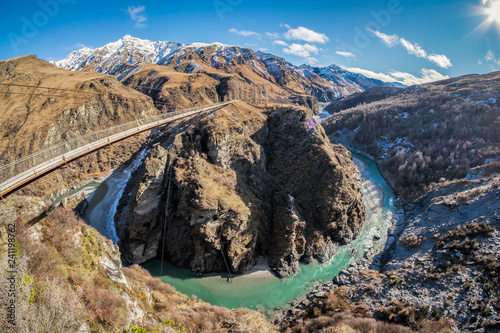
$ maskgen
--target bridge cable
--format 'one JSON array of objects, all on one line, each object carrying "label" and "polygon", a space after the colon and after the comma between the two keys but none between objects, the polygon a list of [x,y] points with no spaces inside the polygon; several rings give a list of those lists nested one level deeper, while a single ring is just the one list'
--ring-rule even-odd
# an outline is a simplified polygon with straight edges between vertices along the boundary
[{"label": "bridge cable", "polygon": [[[1,83],[0,81],[0,85],[4,86],[8,86],[26,88],[42,89],[59,91],[72,92],[77,94],[92,95],[97,95],[102,96],[109,99],[111,97],[106,95],[114,93],[111,91],[106,93],[90,92],[71,89],[41,86],[28,85],[9,83]],[[57,95],[51,94],[50,95],[44,94],[37,94],[33,92],[20,93],[20,92],[1,91],[0,94],[27,95],[41,96],[52,97],[59,97],[63,98],[68,96]],[[116,94],[115,96],[122,99],[126,100],[131,100],[146,101],[146,98],[123,97]],[[153,103],[167,105],[172,106],[172,104],[167,102],[155,101],[153,99]],[[123,87],[129,88],[134,89],[133,88],[123,85]],[[157,88],[149,88],[155,90]],[[145,95],[145,97],[151,97],[146,95]],[[84,98],[83,96],[79,98]]]},{"label": "bridge cable", "polygon": [[228,280],[227,280],[229,283],[232,278],[230,270],[227,262],[225,257],[222,245],[221,246],[221,251],[226,267],[228,271]]},{"label": "bridge cable", "polygon": [[164,217],[163,235],[162,246],[161,264],[160,275],[163,276],[163,270],[164,252],[165,244],[166,230],[167,218],[169,206],[171,189],[171,182],[173,170],[173,165],[170,165],[169,170],[169,180],[167,188],[167,199]]}]

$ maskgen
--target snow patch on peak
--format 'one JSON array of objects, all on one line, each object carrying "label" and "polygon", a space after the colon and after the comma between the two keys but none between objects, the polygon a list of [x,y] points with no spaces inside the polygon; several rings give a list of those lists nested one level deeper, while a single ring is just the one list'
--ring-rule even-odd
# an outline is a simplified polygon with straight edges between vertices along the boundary
[{"label": "snow patch on peak", "polygon": [[199,48],[215,46],[218,48],[216,49],[224,48],[228,48],[232,46],[224,44],[218,42],[210,43],[196,42],[194,43],[188,44],[183,47],[188,48],[194,48],[199,49]]}]

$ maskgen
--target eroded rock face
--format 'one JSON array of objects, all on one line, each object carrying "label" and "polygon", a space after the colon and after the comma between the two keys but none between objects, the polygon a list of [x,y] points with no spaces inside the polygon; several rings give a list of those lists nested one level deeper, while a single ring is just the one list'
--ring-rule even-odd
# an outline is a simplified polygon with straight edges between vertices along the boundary
[{"label": "eroded rock face", "polygon": [[340,146],[332,146],[321,127],[309,121],[310,115],[301,110],[280,110],[267,116],[243,103],[237,103],[194,121],[178,125],[163,136],[152,149],[144,164],[130,182],[121,201],[121,209],[117,219],[124,259],[134,263],[141,263],[156,256],[163,257],[176,265],[191,268],[194,272],[201,273],[227,270],[226,264],[233,273],[242,273],[254,267],[256,255],[268,256],[268,263],[278,276],[284,277],[299,271],[298,260],[309,260],[314,257],[322,261],[329,259],[333,254],[338,243],[348,243],[359,232],[365,214],[359,187],[354,180],[355,168],[351,161],[349,152]]}]

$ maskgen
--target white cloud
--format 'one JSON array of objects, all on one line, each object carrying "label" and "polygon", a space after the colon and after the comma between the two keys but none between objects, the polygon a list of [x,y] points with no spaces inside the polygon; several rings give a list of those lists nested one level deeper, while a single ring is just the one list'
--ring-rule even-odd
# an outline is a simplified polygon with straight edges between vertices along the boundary
[{"label": "white cloud", "polygon": [[432,55],[428,55],[427,59],[433,62],[442,68],[448,68],[453,66],[449,58],[444,55],[430,54]]},{"label": "white cloud", "polygon": [[135,23],[134,27],[139,28],[143,28],[147,27],[147,17],[145,12],[146,8],[145,6],[140,6],[134,7],[136,6],[132,6],[127,8],[127,10],[126,10],[130,17]]},{"label": "white cloud", "polygon": [[488,50],[488,51],[484,59],[486,60],[484,61],[490,62],[495,60],[495,58],[494,53],[490,50]]},{"label": "white cloud", "polygon": [[266,32],[265,35],[270,38],[273,39],[277,39],[281,38],[281,34],[277,33],[274,33]]},{"label": "white cloud", "polygon": [[373,33],[374,33],[376,37],[380,38],[385,44],[387,46],[391,48],[399,44],[400,40],[398,36],[396,35],[388,35],[381,32],[370,29],[369,30]]},{"label": "white cloud", "polygon": [[396,35],[388,35],[381,32],[369,29],[377,37],[382,40],[385,45],[389,47],[393,47],[397,45],[401,45],[406,49],[409,54],[414,55],[418,57],[426,59],[434,63],[442,68],[449,68],[453,66],[450,59],[446,55],[434,54],[429,54],[417,43],[413,43],[407,40]]},{"label": "white cloud", "polygon": [[288,29],[291,29],[291,26],[287,24],[280,24],[280,27],[284,27]]},{"label": "white cloud", "polygon": [[[496,59],[495,54],[490,50],[489,49],[484,59],[486,62],[491,64],[491,63],[495,64],[500,65],[500,58],[498,59]],[[493,69],[494,69],[493,65],[492,68]]]},{"label": "white cloud", "polygon": [[89,45],[90,46],[85,45],[81,43],[77,43],[73,45],[68,47],[65,47],[65,50],[69,51],[70,50],[77,50],[85,48],[89,48],[92,49],[93,47]]},{"label": "white cloud", "polygon": [[409,54],[416,55],[417,57],[426,58],[427,56],[427,52],[420,47],[417,43],[412,43],[403,38],[401,38],[400,41],[401,45],[405,48],[406,48]]},{"label": "white cloud", "polygon": [[448,79],[449,77],[440,73],[433,69],[421,69],[421,76],[417,77],[409,73],[397,71],[393,71],[388,74],[380,73],[358,68],[348,68],[348,70],[352,72],[359,73],[367,77],[377,79],[386,82],[398,82],[409,86],[417,84],[422,84],[441,80]]},{"label": "white cloud", "polygon": [[287,43],[281,40],[277,40],[273,42],[273,44],[287,47],[288,45]]},{"label": "white cloud", "polygon": [[403,72],[394,71],[389,74],[398,79],[398,81],[408,86],[417,84],[421,84],[438,81],[447,79],[450,77],[440,73],[433,69],[427,69],[423,68],[421,71],[422,77],[417,77],[411,74]]},{"label": "white cloud", "polygon": [[336,54],[344,57],[351,58],[355,58],[357,57],[356,54],[350,52],[338,51],[337,50]]},{"label": "white cloud", "polygon": [[259,36],[261,35],[253,31],[247,31],[241,30],[241,31],[234,28],[232,28],[228,31],[230,32],[237,35],[246,37],[253,36]]},{"label": "white cloud", "polygon": [[292,43],[288,48],[284,48],[283,51],[284,52],[288,54],[292,54],[303,58],[309,58],[311,55],[311,53],[316,54],[318,54],[319,50],[315,45],[305,44],[300,44]]},{"label": "white cloud", "polygon": [[478,65],[482,65],[482,61],[480,60],[478,60]]},{"label": "white cloud", "polygon": [[259,51],[263,52],[267,52],[269,50],[266,48],[259,48]]},{"label": "white cloud", "polygon": [[299,40],[308,42],[313,43],[319,43],[324,44],[328,42],[329,38],[324,34],[313,31],[304,27],[299,27],[295,29],[290,28],[290,26],[287,26],[288,30],[284,35],[285,38],[289,40]]},{"label": "white cloud", "polygon": [[453,66],[450,60],[447,56],[443,55],[433,54],[430,55],[424,50],[416,43],[412,43],[401,37],[400,41],[401,45],[407,49],[408,53],[416,56],[422,58],[426,59],[434,63],[443,68],[448,68]]},{"label": "white cloud", "polygon": [[316,65],[319,61],[319,60],[313,57],[311,57],[307,58],[307,60],[308,64],[312,65]]},{"label": "white cloud", "polygon": [[346,69],[352,72],[361,74],[367,77],[380,80],[386,82],[392,82],[397,81],[392,76],[382,73],[377,73],[372,71],[359,68],[348,68]]}]

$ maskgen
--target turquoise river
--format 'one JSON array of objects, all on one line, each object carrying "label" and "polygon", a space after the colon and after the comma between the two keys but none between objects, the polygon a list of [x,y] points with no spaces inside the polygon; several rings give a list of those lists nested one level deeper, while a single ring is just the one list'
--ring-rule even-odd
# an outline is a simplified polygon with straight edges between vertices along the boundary
[{"label": "turquoise river", "polygon": [[[285,279],[278,279],[266,269],[264,258],[260,259],[258,264],[254,270],[246,274],[234,276],[231,282],[226,281],[227,273],[221,274],[208,274],[201,277],[196,277],[192,275],[189,269],[177,268],[165,262],[161,264],[160,260],[153,260],[142,265],[154,276],[172,285],[179,291],[190,296],[193,295],[212,304],[232,308],[246,307],[252,309],[259,309],[268,315],[277,308],[285,308],[293,300],[304,296],[319,284],[331,280],[342,270],[347,268],[352,260],[360,260],[368,250],[379,252],[384,248],[387,238],[387,230],[392,224],[396,209],[394,205],[394,193],[380,174],[375,163],[371,160],[353,153],[353,158],[362,176],[362,190],[367,213],[367,217],[361,233],[358,238],[348,245],[339,247],[331,261],[323,264],[316,262],[308,264],[301,264],[301,273]],[[351,253],[353,248],[358,250],[352,258]]]}]

